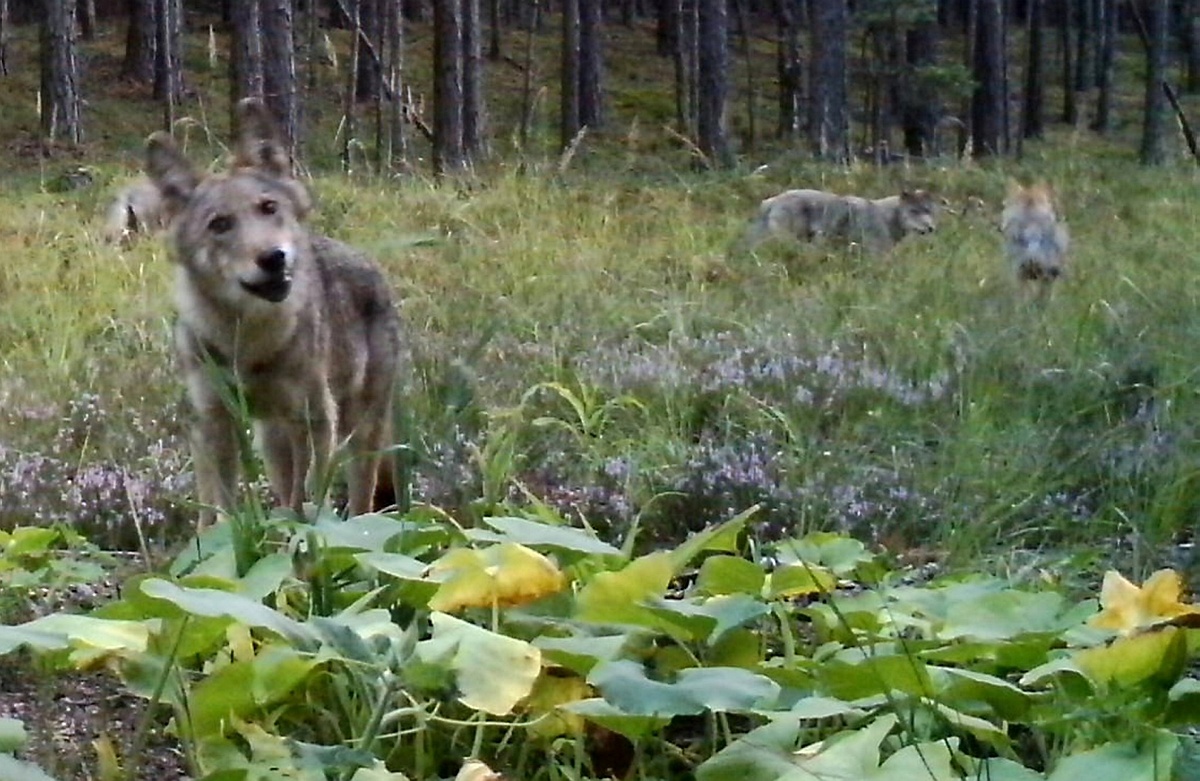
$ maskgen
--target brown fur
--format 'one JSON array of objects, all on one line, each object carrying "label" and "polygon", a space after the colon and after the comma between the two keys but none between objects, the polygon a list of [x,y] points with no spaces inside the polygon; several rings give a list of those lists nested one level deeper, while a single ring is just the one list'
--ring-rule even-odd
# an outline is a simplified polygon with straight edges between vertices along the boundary
[{"label": "brown fur", "polygon": [[905,191],[898,195],[872,200],[854,196],[844,196],[819,190],[803,189],[786,191],[763,201],[755,218],[745,232],[738,246],[741,251],[749,251],[770,236],[782,235],[805,241],[812,241],[827,238],[858,243],[874,254],[886,253],[907,235],[929,233],[936,229],[937,200],[929,193],[922,190]]},{"label": "brown fur", "polygon": [[173,216],[169,211],[167,203],[154,183],[143,177],[123,187],[106,209],[103,234],[106,241],[115,244],[128,244],[138,235],[150,234],[165,229]]},{"label": "brown fur", "polygon": [[1011,180],[1001,219],[1001,230],[1004,237],[1007,256],[1019,283],[1038,283],[1043,294],[1047,287],[1066,274],[1069,246],[1069,233],[1066,226],[1060,220],[1052,188],[1044,182],[1025,187]]},{"label": "brown fur", "polygon": [[336,447],[345,446],[350,514],[369,511],[382,448],[388,445],[393,392],[399,370],[400,326],[386,279],[373,262],[344,244],[309,232],[302,223],[312,204],[305,186],[292,176],[290,161],[261,102],[246,100],[239,104],[240,134],[231,169],[226,173],[200,177],[164,132],[150,136],[147,149],[147,174],[173,214],[171,233],[176,269],[176,356],[197,418],[191,438],[204,525],[235,506],[240,461],[237,410],[242,407],[253,421],[273,492],[284,505],[301,514],[305,499],[327,480]]}]

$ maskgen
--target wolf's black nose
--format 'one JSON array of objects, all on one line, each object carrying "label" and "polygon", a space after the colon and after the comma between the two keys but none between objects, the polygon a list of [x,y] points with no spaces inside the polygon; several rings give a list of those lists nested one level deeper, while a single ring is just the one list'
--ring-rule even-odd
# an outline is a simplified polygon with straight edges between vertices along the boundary
[{"label": "wolf's black nose", "polygon": [[285,270],[287,257],[286,252],[282,249],[276,248],[261,254],[257,257],[256,262],[260,269],[268,273],[275,274],[279,274]]}]

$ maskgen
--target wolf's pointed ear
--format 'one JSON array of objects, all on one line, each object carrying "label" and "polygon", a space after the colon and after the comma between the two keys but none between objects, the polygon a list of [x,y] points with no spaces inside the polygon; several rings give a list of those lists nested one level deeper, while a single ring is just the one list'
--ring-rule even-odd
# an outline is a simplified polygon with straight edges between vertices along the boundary
[{"label": "wolf's pointed ear", "polygon": [[277,177],[290,177],[292,173],[291,159],[279,135],[277,126],[264,103],[256,98],[245,98],[238,102],[236,114],[237,128],[237,144],[233,164],[235,168],[256,168]]},{"label": "wolf's pointed ear", "polygon": [[170,211],[178,211],[191,196],[199,182],[199,177],[192,165],[179,150],[171,136],[165,132],[159,131],[148,137],[146,151],[145,170],[150,180],[158,190],[167,204]]}]

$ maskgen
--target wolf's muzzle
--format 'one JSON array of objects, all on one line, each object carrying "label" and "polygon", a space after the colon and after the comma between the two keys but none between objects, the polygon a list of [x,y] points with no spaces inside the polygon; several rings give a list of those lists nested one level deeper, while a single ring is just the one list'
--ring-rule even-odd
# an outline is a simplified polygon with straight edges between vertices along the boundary
[{"label": "wolf's muzzle", "polygon": [[256,265],[265,274],[264,278],[254,282],[241,281],[243,288],[254,295],[273,303],[282,302],[289,294],[292,280],[286,250],[276,248],[259,255],[255,260]]}]

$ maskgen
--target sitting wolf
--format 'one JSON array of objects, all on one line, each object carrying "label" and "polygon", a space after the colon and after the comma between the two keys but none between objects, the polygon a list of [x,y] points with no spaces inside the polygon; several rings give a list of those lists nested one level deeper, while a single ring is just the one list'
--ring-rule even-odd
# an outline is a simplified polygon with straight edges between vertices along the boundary
[{"label": "sitting wolf", "polygon": [[788,190],[765,200],[758,207],[758,215],[746,231],[740,244],[743,251],[749,251],[772,235],[786,235],[806,242],[827,237],[861,244],[874,254],[886,253],[909,233],[932,233],[936,227],[937,202],[932,194],[923,190],[907,190],[895,196],[873,200],[856,196],[844,196],[819,190]]},{"label": "sitting wolf", "polygon": [[1004,238],[1006,254],[1020,283],[1038,282],[1042,292],[1066,271],[1069,236],[1067,228],[1059,219],[1054,203],[1053,191],[1046,183],[1040,183],[1025,187],[1011,180],[1001,219],[1001,230]]},{"label": "sitting wolf", "polygon": [[761,203],[757,217],[751,222],[738,246],[741,251],[749,251],[770,236],[784,235],[808,241],[826,237],[860,244],[873,254],[884,254],[909,233],[925,234],[936,230],[937,201],[929,192],[922,190],[906,190],[898,195],[872,200],[856,196],[844,196],[819,190],[799,189],[790,190],[766,199]]}]

